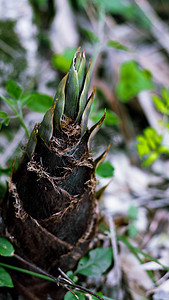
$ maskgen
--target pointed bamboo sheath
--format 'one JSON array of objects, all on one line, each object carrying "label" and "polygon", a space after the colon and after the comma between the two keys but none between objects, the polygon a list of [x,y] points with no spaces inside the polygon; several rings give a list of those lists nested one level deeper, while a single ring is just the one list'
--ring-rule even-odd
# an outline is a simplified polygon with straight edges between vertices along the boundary
[{"label": "pointed bamboo sheath", "polygon": [[88,92],[90,72],[90,65],[85,73],[85,53],[78,50],[74,56],[72,64],[68,73],[59,84],[53,104],[46,113],[41,124],[36,124],[32,132],[27,145],[26,151],[21,160],[17,169],[13,173],[10,181],[8,185],[8,192],[3,202],[2,211],[2,215],[6,230],[12,239],[16,252],[26,259],[52,274],[57,276],[57,268],[59,267],[64,271],[74,268],[80,258],[85,255],[88,250],[91,240],[94,236],[98,213],[97,204],[95,193],[96,182],[94,173],[95,169],[95,165],[88,147],[91,138],[100,127],[104,121],[105,113],[100,121],[88,131],[87,123],[91,105],[94,97],[94,91],[88,99]]}]

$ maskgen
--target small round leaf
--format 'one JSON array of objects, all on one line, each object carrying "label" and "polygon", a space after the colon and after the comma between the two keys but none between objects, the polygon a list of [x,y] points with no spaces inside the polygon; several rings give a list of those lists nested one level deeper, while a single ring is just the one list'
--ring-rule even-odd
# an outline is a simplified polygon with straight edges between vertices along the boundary
[{"label": "small round leaf", "polygon": [[89,255],[82,258],[81,258],[78,264],[77,270],[76,270],[75,274],[78,273],[87,276],[101,276],[111,265],[113,260],[113,256],[112,249],[110,248],[97,248],[93,250],[92,250],[87,254]]},{"label": "small round leaf", "polygon": [[0,255],[5,256],[13,256],[14,254],[14,249],[12,245],[6,238],[0,237]]},{"label": "small round leaf", "polygon": [[3,267],[0,267],[0,287],[12,287],[14,286],[10,275],[9,274]]},{"label": "small round leaf", "polygon": [[8,117],[8,114],[4,112],[0,111],[0,118],[4,118]]},{"label": "small round leaf", "polygon": [[98,168],[96,170],[96,174],[100,176],[101,177],[107,178],[109,177],[113,177],[114,173],[114,167],[112,165],[109,161],[105,161],[107,162],[104,162],[98,166]]}]

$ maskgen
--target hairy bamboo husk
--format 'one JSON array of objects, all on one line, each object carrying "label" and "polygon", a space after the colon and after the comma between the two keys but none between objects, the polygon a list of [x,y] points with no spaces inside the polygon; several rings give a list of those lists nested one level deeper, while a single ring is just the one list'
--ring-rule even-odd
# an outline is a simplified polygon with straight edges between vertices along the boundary
[{"label": "hairy bamboo husk", "polygon": [[[11,178],[8,184],[8,190],[2,205],[2,216],[6,235],[10,238],[14,246],[16,253],[26,260],[55,276],[58,276],[58,266],[65,272],[75,267],[79,259],[86,254],[95,233],[98,216],[98,208],[95,193],[96,186],[95,171],[96,166],[102,158],[102,156],[94,163],[90,149],[90,143],[93,136],[103,123],[105,114],[100,121],[89,130],[87,124],[89,113],[94,96],[94,92],[88,97],[88,92],[90,72],[90,63],[87,72],[85,68],[85,53],[78,50],[75,54],[68,74],[63,78],[58,87],[52,107],[47,111],[41,123],[35,125],[27,145],[26,150],[21,160],[17,169],[13,171]],[[29,279],[24,280],[22,275],[22,280],[14,278],[16,285],[25,299],[47,299],[47,294],[52,294],[51,290],[54,290],[55,299],[62,299],[63,296],[56,297],[60,291],[58,287],[49,288],[47,283],[37,285],[37,280]]]}]

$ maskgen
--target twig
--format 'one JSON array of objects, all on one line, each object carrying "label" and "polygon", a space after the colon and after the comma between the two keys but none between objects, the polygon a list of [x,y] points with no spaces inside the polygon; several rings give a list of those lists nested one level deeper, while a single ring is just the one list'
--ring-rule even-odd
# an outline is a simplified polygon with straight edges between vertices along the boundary
[{"label": "twig", "polygon": [[59,267],[58,270],[62,275],[64,278],[65,276],[65,280],[66,279],[73,284],[75,283],[62,271]]},{"label": "twig", "polygon": [[63,287],[69,286],[81,292],[90,294],[95,297],[99,299],[100,300],[104,300],[104,299],[92,292],[85,288],[75,284],[73,284],[69,281],[68,280],[61,277],[58,277],[59,283],[60,284],[66,285]]},{"label": "twig", "polygon": [[168,272],[158,280],[157,283],[158,286],[165,282],[169,277],[169,272]]},{"label": "twig", "polygon": [[116,275],[117,281],[117,299],[119,299],[120,284],[121,278],[121,271],[120,260],[119,260],[117,244],[116,236],[114,223],[112,215],[108,214],[107,215],[109,224],[110,232],[110,236],[112,245],[114,260],[114,270]]},{"label": "twig", "polygon": [[148,233],[145,235],[143,240],[140,246],[140,249],[146,248],[145,247],[148,243],[153,235],[154,235],[158,228],[160,223],[163,221],[169,222],[169,216],[168,212],[167,212],[163,210],[158,210],[155,215],[155,216],[151,222],[150,224]]},{"label": "twig", "polygon": [[146,298],[150,296],[152,294],[158,289],[160,285],[164,283],[169,277],[169,272],[166,273],[166,274],[157,281],[157,287],[151,289],[147,291],[145,297],[146,295]]},{"label": "twig", "polygon": [[35,271],[40,273],[52,279],[58,283],[58,278],[57,278],[52,275],[48,273],[42,269],[31,263],[24,259],[18,255],[14,253],[14,257],[18,260],[22,262],[28,266],[32,269],[35,270]]},{"label": "twig", "polygon": [[[93,296],[94,296],[100,300],[105,300],[94,293],[87,289],[78,285],[74,284],[74,282],[59,268],[58,267],[59,272],[66,278],[60,277],[62,276],[55,277],[52,275],[43,270],[42,269],[27,261],[18,255],[16,254],[14,254],[14,256],[15,258],[29,266],[31,268],[48,277],[54,281],[55,281],[58,286],[60,285],[65,288],[67,289],[74,294],[74,292],[69,288],[71,287],[83,293],[87,293],[92,295]],[[15,268],[14,266],[13,270]]]}]

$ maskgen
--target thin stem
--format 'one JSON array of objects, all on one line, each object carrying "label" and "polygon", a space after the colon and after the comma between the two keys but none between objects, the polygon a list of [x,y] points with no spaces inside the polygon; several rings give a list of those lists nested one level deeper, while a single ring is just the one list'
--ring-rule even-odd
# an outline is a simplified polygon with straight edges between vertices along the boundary
[{"label": "thin stem", "polygon": [[[7,98],[6,98],[1,95],[0,96],[0,97],[3,101],[7,103],[8,105],[12,110],[15,114],[16,116],[19,120],[26,133],[27,137],[29,138],[30,135],[28,130],[24,122],[23,118],[22,109],[21,111],[20,101],[19,104],[17,100],[17,109],[9,102]],[[13,116],[11,117],[9,118],[11,118],[15,117]]]},{"label": "thin stem", "polygon": [[16,254],[14,254],[14,257],[18,260],[29,266],[31,268],[35,270],[35,271],[40,273],[46,276],[51,278],[52,279],[53,279],[56,283],[58,279],[52,275],[47,273],[47,272],[33,264],[24,259],[18,255]]},{"label": "thin stem", "polygon": [[113,217],[108,213],[107,215],[109,224],[110,234],[110,235],[112,246],[114,257],[114,271],[116,276],[117,292],[117,298],[119,299],[120,286],[121,278],[121,269],[119,257],[118,253],[118,249],[116,235],[114,223]]},{"label": "thin stem", "polygon": [[67,280],[61,277],[58,278],[60,284],[61,283],[67,285],[76,289],[80,291],[81,292],[90,294],[95,297],[99,299],[100,300],[104,300],[104,299],[92,292],[85,288],[75,284],[73,284]]},{"label": "thin stem", "polygon": [[[43,270],[41,268],[37,267],[34,265],[23,259],[23,258],[16,254],[14,254],[14,257],[21,261],[25,263],[30,267],[40,272],[40,273],[36,273],[32,271],[27,270],[22,268],[20,268],[0,262],[0,266],[11,269],[17,271],[33,276],[46,280],[53,282],[66,288],[71,291],[69,288],[69,287],[73,287],[75,289],[80,291],[84,293],[88,293],[92,295],[101,300],[103,300],[103,298],[99,297],[99,296],[92,292],[87,289],[80,286],[72,283],[72,281],[68,278],[69,279],[61,278],[63,277],[59,276],[56,278],[53,276],[47,273]],[[66,278],[68,277],[59,267],[59,271],[65,276],[66,275]],[[41,272],[43,274],[40,274]]]},{"label": "thin stem", "polygon": [[66,279],[73,284],[75,283],[66,275],[68,274],[65,274],[59,267],[58,270],[62,275],[64,278],[65,276],[65,280]]},{"label": "thin stem", "polygon": [[20,268],[10,265],[3,263],[0,262],[0,266],[7,268],[27,274],[33,276],[46,280],[56,283],[58,283],[57,281],[52,278],[42,274],[37,273],[24,269]]},{"label": "thin stem", "polygon": [[28,130],[26,126],[22,117],[22,115],[21,117],[18,113],[18,118],[21,124],[25,131],[28,138],[29,138],[30,135]]},{"label": "thin stem", "polygon": [[[15,114],[17,117],[18,113],[18,112],[15,108],[11,103],[7,102],[8,105],[12,110]],[[1,97],[2,97],[2,96],[1,95]],[[4,98],[3,97],[3,99],[4,99]]]},{"label": "thin stem", "polygon": [[21,107],[21,104],[19,100],[17,102],[18,113],[18,117],[22,126],[25,130],[26,133],[28,137],[28,139],[30,135],[28,130],[25,124],[23,119],[23,115]]}]

